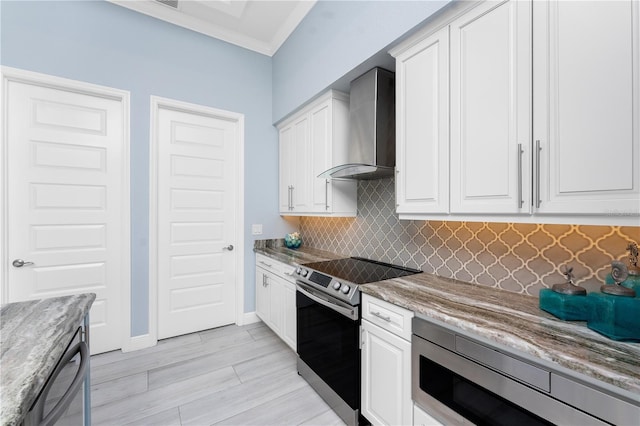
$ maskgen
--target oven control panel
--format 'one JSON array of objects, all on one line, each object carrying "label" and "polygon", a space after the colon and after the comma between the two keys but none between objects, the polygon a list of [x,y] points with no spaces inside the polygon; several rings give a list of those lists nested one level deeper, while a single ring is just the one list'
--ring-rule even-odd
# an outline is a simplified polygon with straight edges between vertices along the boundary
[{"label": "oven control panel", "polygon": [[305,283],[321,289],[326,293],[343,300],[353,305],[357,305],[359,302],[359,293],[356,292],[357,286],[328,275],[312,270],[306,268],[302,266],[298,266],[295,270],[294,273],[297,279]]}]

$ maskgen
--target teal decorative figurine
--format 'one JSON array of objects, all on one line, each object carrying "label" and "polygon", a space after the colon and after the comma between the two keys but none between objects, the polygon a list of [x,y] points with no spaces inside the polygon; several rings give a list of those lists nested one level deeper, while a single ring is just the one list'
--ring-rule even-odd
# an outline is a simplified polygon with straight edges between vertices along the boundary
[{"label": "teal decorative figurine", "polygon": [[587,324],[589,328],[614,340],[640,341],[640,317],[638,313],[640,309],[640,298],[637,298],[634,290],[620,285],[627,279],[629,274],[626,265],[619,261],[613,261],[611,274],[614,284],[606,284],[601,287],[601,293],[592,293],[587,297],[593,302],[593,311]]},{"label": "teal decorative figurine", "polygon": [[[640,268],[638,265],[638,255],[639,257],[638,245],[634,242],[629,242],[629,243],[626,249],[629,253],[628,277],[619,285],[634,290],[636,294],[636,297],[640,297]],[[605,279],[605,283],[609,285],[614,285],[615,281],[611,274],[608,274]]]},{"label": "teal decorative figurine", "polygon": [[564,320],[570,320],[585,321],[589,319],[590,311],[590,301],[586,296],[587,292],[584,288],[574,284],[573,268],[565,265],[562,274],[566,276],[567,282],[562,284],[556,284],[550,289],[541,289],[539,295],[539,307],[557,317]]}]

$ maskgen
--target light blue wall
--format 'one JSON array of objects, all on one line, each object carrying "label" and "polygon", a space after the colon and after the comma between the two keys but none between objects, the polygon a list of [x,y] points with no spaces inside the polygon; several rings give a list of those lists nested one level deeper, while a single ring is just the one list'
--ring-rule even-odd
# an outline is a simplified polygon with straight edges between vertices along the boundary
[{"label": "light blue wall", "polygon": [[252,223],[262,223],[266,233],[259,238],[281,237],[293,227],[278,216],[277,169],[277,134],[272,125],[272,91],[271,58],[205,36],[146,16],[103,1],[45,2],[14,2],[2,0],[1,5],[1,64],[9,66],[131,91],[131,223],[132,335],[146,334],[148,327],[148,301],[149,97],[155,95],[242,113],[245,117],[245,312],[255,311],[255,295]]},{"label": "light blue wall", "polygon": [[417,1],[349,1],[319,0],[303,21],[273,57],[273,121],[277,122],[302,104],[332,85],[359,65],[385,48],[450,1],[421,0]]},{"label": "light blue wall", "polygon": [[341,78],[441,7],[446,1],[319,1],[299,27],[273,58],[255,53],[102,1],[2,1],[0,5],[0,64],[131,91],[131,194],[132,336],[144,334],[148,331],[148,248],[149,96],[155,95],[242,113],[245,117],[245,284],[244,312],[255,311],[254,257],[251,224],[262,223],[265,233],[257,238],[280,238],[297,227],[297,220],[285,221],[278,215],[277,134],[272,124]]}]

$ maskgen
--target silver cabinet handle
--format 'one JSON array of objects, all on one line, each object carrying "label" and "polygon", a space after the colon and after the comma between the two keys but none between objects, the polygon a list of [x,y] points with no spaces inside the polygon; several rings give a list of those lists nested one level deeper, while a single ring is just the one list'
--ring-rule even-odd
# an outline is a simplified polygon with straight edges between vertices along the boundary
[{"label": "silver cabinet handle", "polygon": [[329,179],[325,179],[325,210],[329,210],[328,197],[328,190],[330,183]]},{"label": "silver cabinet handle", "polygon": [[377,317],[387,322],[391,322],[391,320],[390,316],[385,316],[380,313],[381,312],[372,311],[371,313],[372,315]]},{"label": "silver cabinet handle", "polygon": [[293,185],[289,185],[288,188],[288,208],[290,211],[294,209],[293,202],[293,189],[294,189]]},{"label": "silver cabinet handle", "polygon": [[540,153],[542,149],[540,142],[540,140],[536,140],[535,143],[536,168],[536,181],[535,204],[535,208],[539,208],[541,204],[540,191],[540,169],[541,169],[540,165],[540,161],[541,157]]},{"label": "silver cabinet handle", "polygon": [[261,260],[260,262],[259,260],[259,263],[264,265],[268,267],[272,267],[272,264],[268,264],[267,262]]},{"label": "silver cabinet handle", "polygon": [[522,148],[522,144],[518,144],[517,147],[517,191],[518,209],[522,208],[524,201],[522,197],[522,155],[524,152]]},{"label": "silver cabinet handle", "polygon": [[227,246],[222,248],[223,250],[232,251],[234,250],[234,246],[230,244],[230,245]]},{"label": "silver cabinet handle", "polygon": [[25,261],[21,259],[15,259],[12,263],[13,266],[17,268],[19,268],[25,266],[33,265],[34,263],[35,262]]}]

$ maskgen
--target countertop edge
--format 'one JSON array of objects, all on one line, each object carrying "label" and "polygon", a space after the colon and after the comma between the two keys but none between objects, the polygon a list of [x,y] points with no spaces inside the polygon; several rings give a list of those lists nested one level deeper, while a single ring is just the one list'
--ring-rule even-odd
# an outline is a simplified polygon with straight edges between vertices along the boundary
[{"label": "countertop edge", "polygon": [[7,304],[2,306],[0,330],[1,364],[2,401],[0,407],[0,423],[4,425],[19,424],[33,404],[66,349],[82,320],[89,311],[96,297],[94,293],[83,294]]}]

